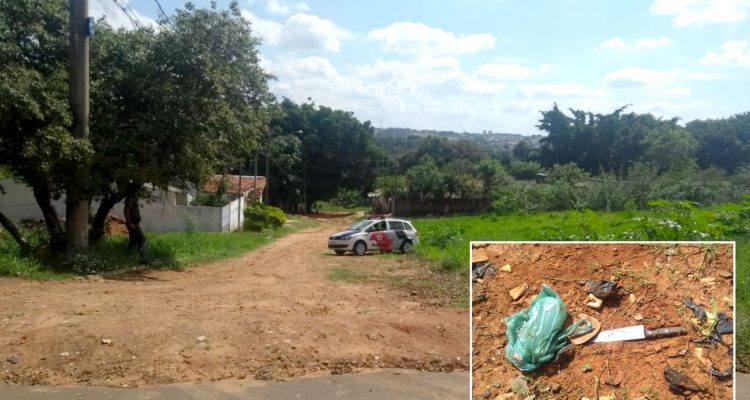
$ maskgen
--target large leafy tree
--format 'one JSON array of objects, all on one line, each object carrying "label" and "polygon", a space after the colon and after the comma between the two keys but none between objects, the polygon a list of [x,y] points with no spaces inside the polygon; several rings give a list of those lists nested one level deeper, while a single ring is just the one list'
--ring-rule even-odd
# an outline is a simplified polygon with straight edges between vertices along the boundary
[{"label": "large leafy tree", "polygon": [[91,143],[75,139],[69,134],[70,116],[67,104],[67,12],[64,0],[28,0],[16,1],[0,0],[0,77],[0,160],[9,167],[13,176],[29,184],[44,215],[53,245],[58,248],[63,234],[59,219],[51,205],[52,198],[63,194],[71,165],[85,161],[90,168],[85,189],[89,196],[102,200],[93,222],[93,239],[101,238],[104,218],[115,203],[124,199],[127,224],[133,244],[145,251],[145,237],[139,227],[138,201],[151,187],[182,186],[199,183],[209,174],[229,168],[240,156],[251,153],[268,121],[265,109],[274,100],[267,87],[268,74],[259,66],[258,39],[252,35],[250,21],[244,20],[235,1],[228,11],[195,8],[189,4],[172,16],[170,24],[162,20],[160,29],[114,30],[100,21],[97,35],[91,41]]},{"label": "large leafy tree", "polygon": [[253,36],[249,21],[242,18],[237,3],[232,3],[230,11],[218,11],[214,9],[196,9],[189,5],[175,13],[169,26],[163,24],[161,30],[142,29],[130,32],[103,27],[93,53],[96,62],[94,103],[92,109],[92,141],[96,154],[94,160],[98,193],[103,199],[93,223],[93,238],[100,238],[103,232],[103,219],[114,204],[124,198],[126,221],[132,244],[143,251],[145,238],[139,227],[138,200],[148,191],[146,186],[162,188],[169,186],[187,187],[192,183],[199,183],[215,171],[224,171],[257,146],[260,135],[267,123],[265,110],[273,98],[268,91],[267,81],[270,76],[260,68],[258,53],[259,40]]},{"label": "large leafy tree", "polygon": [[[0,112],[0,163],[5,164],[15,178],[29,185],[33,190],[35,200],[40,208],[50,236],[52,248],[59,251],[64,249],[64,229],[52,204],[52,199],[59,197],[63,192],[73,164],[85,161],[90,154],[90,147],[86,141],[75,138],[70,134],[71,117],[68,104],[67,66],[68,62],[68,14],[65,1],[25,0],[0,0]],[[2,218],[4,225],[8,228],[7,218]]]},{"label": "large leafy tree", "polygon": [[697,120],[689,122],[686,127],[697,140],[696,161],[703,168],[713,165],[721,168],[729,172],[734,172],[744,165],[750,164],[750,111],[727,118],[719,119]]},{"label": "large leafy tree", "polygon": [[279,109],[272,121],[272,129],[269,133],[272,143],[288,135],[292,135],[299,139],[300,156],[298,160],[283,166],[276,157],[272,157],[271,166],[271,201],[292,210],[306,198],[308,210],[315,200],[330,200],[340,188],[355,188],[363,195],[372,188],[376,174],[387,166],[387,158],[380,147],[374,142],[373,129],[369,121],[361,122],[350,112],[330,108],[309,103],[298,104],[286,98],[279,105]]}]

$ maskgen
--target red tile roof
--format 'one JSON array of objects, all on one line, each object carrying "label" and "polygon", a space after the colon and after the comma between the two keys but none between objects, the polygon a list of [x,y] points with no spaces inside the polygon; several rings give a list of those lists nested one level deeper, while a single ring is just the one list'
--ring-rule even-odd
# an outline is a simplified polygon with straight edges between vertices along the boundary
[{"label": "red tile roof", "polygon": [[256,180],[254,176],[247,176],[243,175],[241,178],[241,189],[240,186],[240,176],[236,175],[213,175],[203,186],[203,191],[212,193],[217,190],[222,179],[227,179],[229,183],[228,194],[247,194],[251,202],[258,199],[264,190],[266,183],[266,178],[263,176],[257,176],[257,190],[253,190]]}]

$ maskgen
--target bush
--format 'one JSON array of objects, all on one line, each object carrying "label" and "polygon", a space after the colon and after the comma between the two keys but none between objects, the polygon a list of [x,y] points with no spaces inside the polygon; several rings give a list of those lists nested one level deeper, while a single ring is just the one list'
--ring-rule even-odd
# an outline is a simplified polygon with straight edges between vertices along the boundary
[{"label": "bush", "polygon": [[286,214],[279,208],[259,203],[253,203],[243,211],[245,219],[244,224],[244,229],[250,231],[259,231],[266,228],[278,228],[284,225],[287,219]]},{"label": "bush", "polygon": [[360,200],[360,194],[357,189],[339,188],[332,200],[332,203],[339,206],[347,208],[354,208],[359,206]]},{"label": "bush", "polygon": [[511,160],[509,167],[509,172],[515,179],[524,180],[531,180],[535,179],[536,174],[541,171],[541,167],[539,163],[531,161]]}]

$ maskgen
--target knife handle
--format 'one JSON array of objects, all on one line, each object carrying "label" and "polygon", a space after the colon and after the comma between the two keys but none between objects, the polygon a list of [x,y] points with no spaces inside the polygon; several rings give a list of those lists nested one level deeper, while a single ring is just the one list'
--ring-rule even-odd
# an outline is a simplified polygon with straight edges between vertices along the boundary
[{"label": "knife handle", "polygon": [[681,327],[677,326],[678,327],[669,327],[654,329],[653,330],[645,329],[645,338],[649,339],[652,338],[657,338],[675,336],[685,334],[687,333],[685,329]]}]

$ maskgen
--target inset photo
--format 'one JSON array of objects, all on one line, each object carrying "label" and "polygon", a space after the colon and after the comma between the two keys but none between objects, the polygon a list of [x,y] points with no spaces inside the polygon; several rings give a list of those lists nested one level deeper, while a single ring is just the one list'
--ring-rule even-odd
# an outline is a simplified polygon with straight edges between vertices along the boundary
[{"label": "inset photo", "polygon": [[569,399],[613,400],[618,399],[732,399],[734,370],[734,242],[621,243],[603,242],[567,243],[471,242],[472,306],[472,399]]}]

